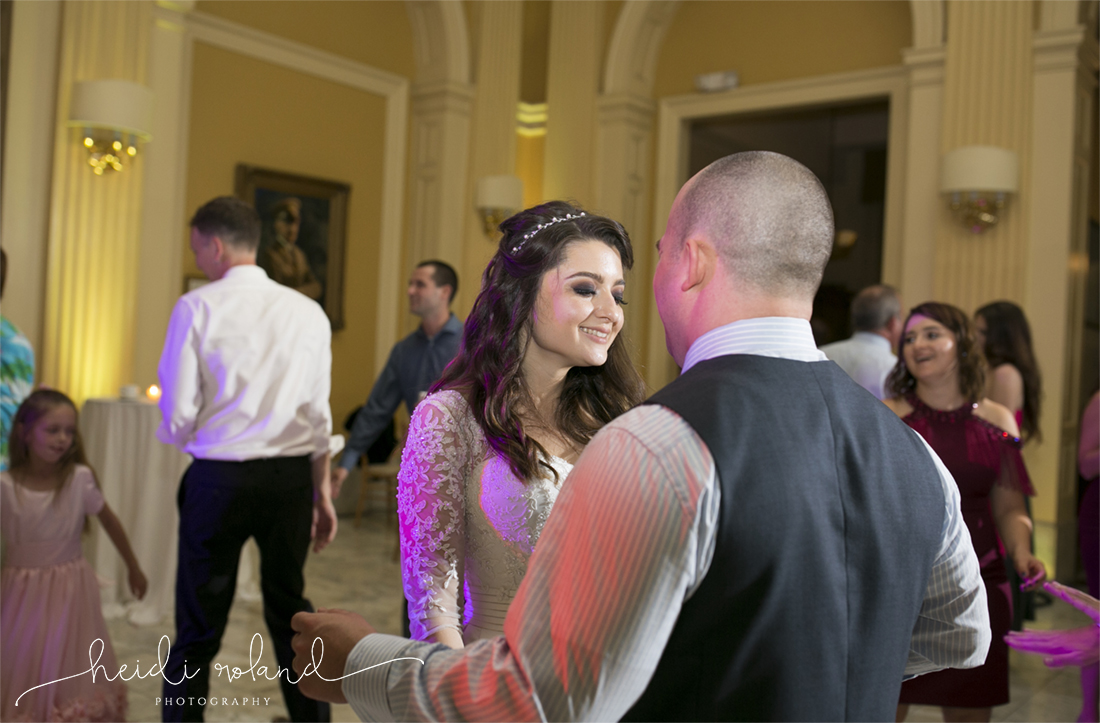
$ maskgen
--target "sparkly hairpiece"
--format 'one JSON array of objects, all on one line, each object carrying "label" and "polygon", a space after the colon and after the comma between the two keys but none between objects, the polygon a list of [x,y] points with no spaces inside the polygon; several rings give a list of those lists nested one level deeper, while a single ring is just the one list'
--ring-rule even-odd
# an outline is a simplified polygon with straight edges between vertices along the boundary
[{"label": "sparkly hairpiece", "polygon": [[549,221],[538,225],[531,231],[524,235],[518,243],[512,247],[512,253],[515,254],[519,252],[527,241],[541,231],[551,226],[561,222],[572,220],[586,216],[585,212],[582,211],[577,214],[568,214],[563,217],[554,217]]}]

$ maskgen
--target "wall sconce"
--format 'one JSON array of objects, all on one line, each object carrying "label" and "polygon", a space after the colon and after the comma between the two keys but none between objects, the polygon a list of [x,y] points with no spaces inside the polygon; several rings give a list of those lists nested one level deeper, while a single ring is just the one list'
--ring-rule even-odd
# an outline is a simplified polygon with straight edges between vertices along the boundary
[{"label": "wall sconce", "polygon": [[1017,192],[1019,171],[1017,154],[1010,150],[989,146],[968,146],[955,149],[945,154],[942,161],[940,189],[943,194],[950,194],[950,207],[971,232],[977,234],[996,224],[1010,194]]},{"label": "wall sconce", "polygon": [[486,176],[478,180],[476,191],[476,206],[483,219],[485,234],[491,237],[501,222],[523,207],[523,184],[520,178],[510,175]]},{"label": "wall sconce", "polygon": [[137,155],[140,143],[151,141],[153,94],[148,88],[129,81],[113,79],[75,82],[72,89],[69,119],[69,125],[82,130],[81,141],[89,154],[89,163],[97,176],[109,170],[121,171],[129,160]]}]

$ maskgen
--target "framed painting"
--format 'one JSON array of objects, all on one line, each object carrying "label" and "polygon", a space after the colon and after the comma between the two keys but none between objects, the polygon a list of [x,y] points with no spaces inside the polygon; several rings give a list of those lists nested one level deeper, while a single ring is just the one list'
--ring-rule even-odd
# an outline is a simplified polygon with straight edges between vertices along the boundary
[{"label": "framed painting", "polygon": [[273,280],[297,290],[320,303],[329,318],[333,331],[343,328],[343,287],[347,208],[350,186],[341,183],[239,164],[236,168],[235,190],[237,197],[254,205],[261,218],[261,240],[256,261]]}]

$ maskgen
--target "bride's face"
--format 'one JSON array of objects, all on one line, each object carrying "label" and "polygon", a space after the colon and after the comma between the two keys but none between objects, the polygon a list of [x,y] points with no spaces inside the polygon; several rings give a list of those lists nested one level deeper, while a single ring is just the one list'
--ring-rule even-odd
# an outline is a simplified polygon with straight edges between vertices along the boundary
[{"label": "bride's face", "polygon": [[587,239],[570,243],[560,264],[544,274],[535,307],[531,341],[523,365],[530,371],[537,369],[550,374],[576,366],[599,366],[606,362],[609,348],[621,329],[624,320],[622,307],[625,284],[619,252],[601,241]]}]

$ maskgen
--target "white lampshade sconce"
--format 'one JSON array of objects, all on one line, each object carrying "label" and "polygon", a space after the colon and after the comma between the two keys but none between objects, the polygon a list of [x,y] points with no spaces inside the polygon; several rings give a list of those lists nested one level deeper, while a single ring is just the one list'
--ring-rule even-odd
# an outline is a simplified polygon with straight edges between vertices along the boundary
[{"label": "white lampshade sconce", "polygon": [[1018,189],[1019,164],[1017,154],[1010,150],[989,146],[967,146],[954,149],[942,158],[940,191],[948,197],[950,206],[962,223],[973,233],[978,234],[995,225],[1010,198]]},{"label": "white lampshade sconce", "polygon": [[68,125],[81,130],[80,141],[89,154],[88,162],[97,176],[109,171],[121,171],[139,152],[141,144],[151,141],[153,94],[148,88],[129,81],[113,79],[77,82],[73,84]]},{"label": "white lampshade sconce", "polygon": [[485,176],[477,181],[475,203],[483,221],[486,235],[491,237],[500,223],[523,207],[523,184],[520,178],[510,175]]}]

